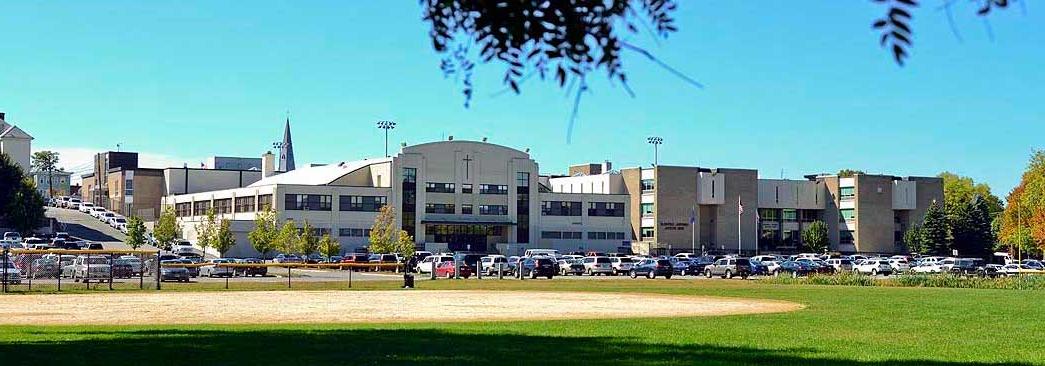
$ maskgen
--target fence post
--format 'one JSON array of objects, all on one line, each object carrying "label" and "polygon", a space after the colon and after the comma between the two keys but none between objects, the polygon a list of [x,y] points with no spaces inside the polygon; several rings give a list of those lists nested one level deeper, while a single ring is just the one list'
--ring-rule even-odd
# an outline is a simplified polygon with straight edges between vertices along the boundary
[{"label": "fence post", "polygon": [[348,285],[349,288],[352,288],[352,272],[353,272],[350,268],[348,278],[349,278]]},{"label": "fence post", "polygon": [[499,280],[503,279],[503,268],[504,264],[503,262],[499,262],[498,265],[498,278]]},{"label": "fence post", "polygon": [[33,271],[33,262],[36,260],[30,260],[28,267],[29,267],[29,273],[27,277],[28,283],[28,291],[31,292],[32,290],[32,281],[34,272]]},{"label": "fence post", "polygon": [[[226,290],[229,289],[229,280],[232,275],[228,274],[226,274],[225,279],[225,288]],[[235,269],[234,267],[230,267],[230,268],[233,272],[233,274],[235,273]]]},{"label": "fence post", "polygon": [[432,258],[434,259],[430,262],[431,264],[431,269],[430,273],[431,277],[430,279],[432,280],[436,280],[437,276],[436,271],[437,266],[435,258]]},{"label": "fence post", "polygon": [[113,258],[115,254],[111,253],[110,252],[109,259],[109,274],[108,285],[110,292],[113,288],[113,267],[114,263],[115,263]]},{"label": "fence post", "polygon": [[161,290],[161,268],[162,264],[160,259],[161,251],[157,249],[155,262],[156,278],[155,276],[156,284],[156,289],[157,291]]},{"label": "fence post", "polygon": [[139,253],[139,275],[140,279],[139,290],[143,289],[144,283],[144,257],[142,253]]},{"label": "fence post", "polygon": [[288,288],[291,288],[291,268],[289,264],[287,266],[287,276]]},{"label": "fence post", "polygon": [[478,280],[480,280],[482,279],[482,275],[483,269],[481,260],[476,262],[477,266],[476,275]]},{"label": "fence post", "polygon": [[8,263],[9,247],[5,246],[3,250],[3,276],[2,280],[3,282],[2,286],[3,290],[3,294],[8,292],[8,278],[7,274],[8,272],[7,267],[8,269]]},{"label": "fence post", "polygon": [[[86,266],[84,282],[86,286],[86,287],[89,291],[90,287],[89,285],[90,283],[89,279],[90,277],[90,253],[89,251],[85,258]],[[74,267],[74,279],[75,277],[75,265]]]}]

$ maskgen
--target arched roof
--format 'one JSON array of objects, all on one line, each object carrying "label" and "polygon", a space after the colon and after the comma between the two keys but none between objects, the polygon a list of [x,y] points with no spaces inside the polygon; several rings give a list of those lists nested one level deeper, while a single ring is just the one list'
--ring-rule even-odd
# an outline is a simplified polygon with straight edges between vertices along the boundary
[{"label": "arched roof", "polygon": [[370,159],[319,166],[304,167],[269,177],[249,185],[249,187],[254,187],[280,184],[303,185],[310,185],[317,186],[328,185],[342,177],[355,171],[376,164],[387,163],[391,162],[392,158],[380,158],[378,159]]}]

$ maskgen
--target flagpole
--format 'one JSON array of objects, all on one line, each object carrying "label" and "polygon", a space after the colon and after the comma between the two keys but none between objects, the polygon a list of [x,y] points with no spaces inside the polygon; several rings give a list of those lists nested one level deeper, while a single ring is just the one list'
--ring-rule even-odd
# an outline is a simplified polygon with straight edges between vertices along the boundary
[{"label": "flagpole", "polygon": [[738,196],[738,257],[742,256],[741,251],[742,253],[742,217],[743,209],[742,202],[740,196]]}]

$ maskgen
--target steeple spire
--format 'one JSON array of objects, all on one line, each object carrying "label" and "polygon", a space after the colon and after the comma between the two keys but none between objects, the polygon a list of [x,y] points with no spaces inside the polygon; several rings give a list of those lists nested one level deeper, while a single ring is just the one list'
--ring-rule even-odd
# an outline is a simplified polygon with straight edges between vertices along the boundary
[{"label": "steeple spire", "polygon": [[287,172],[295,169],[293,146],[290,127],[289,112],[286,118],[285,129],[283,139],[280,145],[280,150],[279,171]]}]

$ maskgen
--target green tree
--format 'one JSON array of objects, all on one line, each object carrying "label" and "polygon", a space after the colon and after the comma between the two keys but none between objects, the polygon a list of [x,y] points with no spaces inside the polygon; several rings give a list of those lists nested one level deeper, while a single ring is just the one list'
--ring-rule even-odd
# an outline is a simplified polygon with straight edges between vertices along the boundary
[{"label": "green tree", "polygon": [[395,209],[385,204],[380,210],[371,228],[371,234],[369,239],[370,247],[370,251],[374,253],[393,253],[398,249],[399,235],[396,225],[396,214]]},{"label": "green tree", "polygon": [[813,222],[801,233],[803,245],[810,251],[816,253],[827,252],[829,240],[827,226],[823,221],[817,220]]},{"label": "green tree", "polygon": [[230,220],[226,219],[221,219],[212,239],[212,245],[218,252],[220,256],[224,257],[225,254],[236,245],[236,239],[230,227]]},{"label": "green tree", "polygon": [[341,252],[341,244],[328,233],[323,236],[319,243],[319,250],[322,255],[329,259],[331,257],[339,255]]},{"label": "green tree", "polygon": [[154,227],[153,234],[159,248],[163,250],[170,250],[175,240],[180,237],[180,229],[177,220],[175,211],[173,206],[165,206]]},{"label": "green tree", "polygon": [[903,241],[906,246],[909,253],[927,254],[928,250],[923,239],[924,235],[921,225],[916,224],[907,229],[904,233]]},{"label": "green tree", "polygon": [[248,239],[255,250],[260,253],[263,259],[266,258],[268,253],[274,249],[274,242],[277,235],[277,224],[274,213],[270,210],[256,213],[255,222],[255,227],[248,235]]},{"label": "green tree", "polygon": [[39,172],[47,173],[48,181],[48,198],[55,196],[54,181],[54,172],[58,170],[57,165],[59,161],[59,154],[56,152],[47,150],[34,152],[31,157],[31,164],[34,169]]},{"label": "green tree", "polygon": [[212,207],[207,210],[203,219],[201,222],[195,225],[195,229],[197,234],[197,243],[205,255],[207,248],[215,247],[215,242],[218,225],[214,209]]},{"label": "green tree", "polygon": [[415,247],[414,238],[405,231],[403,230],[399,230],[398,233],[395,247],[393,251],[405,257],[408,257],[413,255],[415,251]]},{"label": "green tree", "polygon": [[297,227],[293,221],[287,220],[280,229],[277,234],[274,243],[274,249],[284,254],[292,254],[297,251],[298,233]]},{"label": "green tree", "polygon": [[133,249],[136,250],[146,244],[146,229],[143,221],[138,216],[132,216],[127,219],[127,239],[126,243]]},{"label": "green tree", "polygon": [[962,176],[949,172],[942,172],[937,176],[943,180],[943,187],[945,203],[945,207],[949,208],[960,204],[971,203],[978,197],[984,199],[990,214],[994,215],[1001,212],[1004,208],[1001,199],[992,193],[991,188],[985,183],[976,183],[972,178]]},{"label": "green tree", "polygon": [[947,216],[938,202],[934,201],[930,205],[923,220],[922,228],[923,242],[929,254],[940,255],[949,255],[950,242],[948,221]]},{"label": "green tree", "polygon": [[297,247],[304,256],[311,255],[319,250],[319,240],[316,235],[315,230],[307,221],[305,221],[297,242]]},{"label": "green tree", "polygon": [[0,153],[0,221],[4,218],[7,208],[19,186],[25,178],[24,173],[19,166],[12,162],[7,154]]},{"label": "green tree", "polygon": [[838,177],[843,178],[848,178],[858,174],[865,174],[864,172],[860,170],[846,169],[841,169],[837,174]]},{"label": "green tree", "polygon": [[10,200],[3,210],[4,219],[9,226],[24,235],[29,235],[43,224],[45,219],[45,201],[36,188],[33,182],[29,178],[24,178],[15,188]]}]

